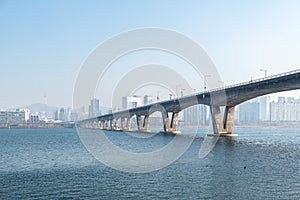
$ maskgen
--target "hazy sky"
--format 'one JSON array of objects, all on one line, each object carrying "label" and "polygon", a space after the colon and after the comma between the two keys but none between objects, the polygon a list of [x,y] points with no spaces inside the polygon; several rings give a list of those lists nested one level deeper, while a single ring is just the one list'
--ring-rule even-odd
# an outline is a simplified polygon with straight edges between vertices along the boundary
[{"label": "hazy sky", "polygon": [[136,0],[120,1],[89,1],[59,0],[27,1],[0,0],[0,67],[1,71],[0,86],[0,109],[26,105],[33,103],[44,102],[44,96],[47,95],[47,104],[55,106],[71,106],[74,84],[81,65],[90,52],[100,43],[114,35],[131,29],[145,27],[157,27],[171,29],[186,35],[194,40],[205,49],[214,62],[226,85],[227,84],[234,83],[265,76],[259,69],[263,68],[268,70],[268,74],[274,74],[300,68],[300,1],[275,0],[265,1],[260,0],[238,1],[176,1],[172,0],[142,1]]}]

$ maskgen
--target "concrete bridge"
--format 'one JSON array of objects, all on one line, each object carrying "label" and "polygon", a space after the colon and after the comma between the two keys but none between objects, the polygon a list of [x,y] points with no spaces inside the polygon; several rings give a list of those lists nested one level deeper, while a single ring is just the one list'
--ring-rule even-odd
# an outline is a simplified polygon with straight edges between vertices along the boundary
[{"label": "concrete bridge", "polygon": [[[111,130],[117,130],[130,131],[131,118],[136,115],[136,123],[139,131],[143,132],[147,132],[149,127],[150,114],[158,111],[161,112],[163,121],[164,131],[176,134],[178,121],[178,113],[188,107],[199,104],[209,105],[214,134],[231,134],[233,125],[234,118],[235,106],[241,103],[254,98],[265,95],[279,92],[300,89],[300,69],[288,72],[263,78],[215,89],[179,98],[168,100],[122,111],[75,122],[77,127],[86,128],[95,128]],[[221,107],[225,107],[224,112],[221,112]]]}]

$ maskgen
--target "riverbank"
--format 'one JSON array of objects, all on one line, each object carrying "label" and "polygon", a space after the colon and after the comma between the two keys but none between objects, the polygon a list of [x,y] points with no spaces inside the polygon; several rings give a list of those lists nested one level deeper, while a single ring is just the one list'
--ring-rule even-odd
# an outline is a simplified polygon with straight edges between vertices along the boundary
[{"label": "riverbank", "polygon": [[73,122],[68,122],[54,123],[38,122],[30,123],[26,122],[28,123],[0,123],[0,128],[5,129],[9,129],[14,128],[12,129],[29,128],[73,128],[75,127],[75,123]]}]

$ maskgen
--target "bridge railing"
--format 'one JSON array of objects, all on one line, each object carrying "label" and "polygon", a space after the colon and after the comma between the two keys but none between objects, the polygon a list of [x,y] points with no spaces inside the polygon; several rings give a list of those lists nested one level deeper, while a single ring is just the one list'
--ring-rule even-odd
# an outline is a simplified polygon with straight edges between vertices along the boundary
[{"label": "bridge railing", "polygon": [[[300,73],[300,69],[296,69],[298,70],[293,70],[291,71],[278,74],[262,78],[252,80],[248,81],[246,81],[236,84],[229,85],[224,87],[215,88],[210,90],[205,91],[209,93],[211,92],[214,92],[220,90],[236,87],[246,85],[252,83],[260,82],[266,80],[268,80],[281,77],[286,76],[292,74]],[[200,94],[205,92],[201,92],[198,94]]]},{"label": "bridge railing", "polygon": [[224,90],[230,88],[246,85],[252,83],[260,82],[261,81],[268,80],[276,78],[281,77],[292,74],[300,73],[300,69],[296,69],[298,70],[294,70],[282,73],[269,76],[262,78],[254,79],[249,81],[245,81],[237,84],[233,84],[226,86],[216,88],[204,91],[199,92],[199,93],[187,95],[183,97],[178,97],[170,100],[166,100],[158,102],[155,102],[151,104],[148,105],[152,106],[150,105],[160,104],[172,101],[172,100],[175,101],[179,100],[179,101],[183,98],[187,98],[192,97],[196,95],[202,95],[202,94],[214,92]]},{"label": "bridge railing", "polygon": [[[230,88],[246,85],[252,83],[260,82],[261,81],[268,80],[285,76],[292,74],[300,73],[300,69],[296,69],[298,70],[295,70],[287,72],[274,75],[266,77],[243,82],[236,84],[229,85],[224,87],[215,88],[210,90],[204,91],[199,92],[199,93],[187,95],[183,97],[178,97],[170,100],[166,100],[158,102],[156,102],[146,105],[147,106],[151,106],[157,104],[161,104],[173,101],[179,101],[182,99],[184,99],[195,96],[196,95],[200,95],[202,94],[214,92],[224,90]],[[138,109],[139,107],[136,108],[126,109],[118,112],[122,112],[128,110]],[[108,114],[104,114],[106,115],[101,115],[103,116],[110,115]]]}]

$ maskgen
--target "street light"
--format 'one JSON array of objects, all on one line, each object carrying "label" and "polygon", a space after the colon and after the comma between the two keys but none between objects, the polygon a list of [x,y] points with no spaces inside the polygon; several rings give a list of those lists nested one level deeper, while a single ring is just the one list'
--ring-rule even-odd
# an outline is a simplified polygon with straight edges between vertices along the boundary
[{"label": "street light", "polygon": [[160,98],[159,95],[159,93],[162,91],[157,91],[157,102],[158,102]]},{"label": "street light", "polygon": [[266,78],[267,76],[267,70],[265,69],[260,69],[260,71],[263,71],[265,75]]},{"label": "street light", "polygon": [[209,75],[204,75],[204,90],[205,92],[207,87],[206,86],[206,80],[208,77],[212,77]]},{"label": "street light", "polygon": [[181,85],[176,85],[176,95],[178,99],[178,87],[181,87]]},{"label": "street light", "polygon": [[183,97],[183,91],[186,89],[181,88],[181,97]]}]

